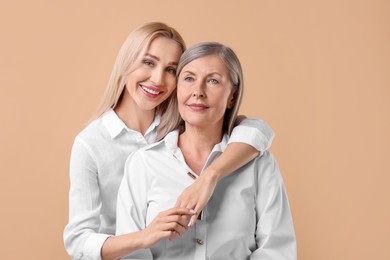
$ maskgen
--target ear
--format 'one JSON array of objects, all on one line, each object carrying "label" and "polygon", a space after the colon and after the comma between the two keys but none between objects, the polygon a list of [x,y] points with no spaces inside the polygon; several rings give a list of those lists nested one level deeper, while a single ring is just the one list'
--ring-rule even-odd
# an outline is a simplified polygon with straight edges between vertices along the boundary
[{"label": "ear", "polygon": [[235,91],[231,93],[228,100],[227,104],[227,108],[230,109],[234,107],[236,99],[237,93],[237,91]]}]

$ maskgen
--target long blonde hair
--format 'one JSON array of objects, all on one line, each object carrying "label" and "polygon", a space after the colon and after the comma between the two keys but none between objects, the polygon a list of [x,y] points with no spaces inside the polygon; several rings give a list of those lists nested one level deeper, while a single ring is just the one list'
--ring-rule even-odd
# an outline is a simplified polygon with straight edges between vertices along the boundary
[{"label": "long blonde hair", "polygon": [[[214,42],[202,42],[191,47],[182,54],[178,65],[176,77],[178,78],[184,66],[193,61],[200,58],[211,55],[218,55],[229,71],[230,79],[232,83],[234,98],[234,104],[232,108],[226,110],[224,118],[223,129],[222,129],[224,133],[230,134],[233,128],[242,99],[244,86],[243,75],[241,64],[237,56],[232,49],[220,43]],[[179,128],[179,126],[183,124],[183,120],[182,120],[178,110],[177,93],[177,89],[175,89],[169,101],[166,111],[162,116],[158,130],[157,140],[162,139],[165,135],[171,131]]]},{"label": "long blonde hair", "polygon": [[[156,37],[161,36],[166,37],[175,41],[181,46],[183,53],[185,49],[185,42],[179,33],[173,28],[161,22],[150,22],[152,23],[147,23],[137,28],[129,34],[118,53],[108,84],[99,106],[93,118],[94,119],[98,118],[111,108],[113,109],[120,103],[122,95],[124,89],[130,72],[134,69],[135,65],[148,48],[150,44]],[[156,109],[156,112],[161,114],[165,112],[169,99],[160,104]]]}]

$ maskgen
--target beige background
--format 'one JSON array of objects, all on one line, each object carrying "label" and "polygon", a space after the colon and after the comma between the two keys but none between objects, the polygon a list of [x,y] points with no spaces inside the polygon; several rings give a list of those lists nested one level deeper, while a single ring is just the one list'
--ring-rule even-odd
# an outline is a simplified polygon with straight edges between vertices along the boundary
[{"label": "beige background", "polygon": [[231,46],[241,58],[246,76],[246,92],[241,112],[249,116],[263,118],[275,129],[276,137],[272,149],[279,161],[288,191],[298,240],[299,260],[368,260],[390,260],[390,158],[390,17],[390,2],[385,0],[283,1],[199,1],[123,1],[36,0],[32,1],[1,1],[0,6],[0,132],[0,201],[1,209],[0,259],[68,259],[63,247],[62,233],[67,220],[68,170],[69,156],[73,139],[92,115],[105,88],[117,51],[128,33],[137,26],[149,21],[163,21],[177,28],[183,35],[188,45],[207,40],[220,41]]}]

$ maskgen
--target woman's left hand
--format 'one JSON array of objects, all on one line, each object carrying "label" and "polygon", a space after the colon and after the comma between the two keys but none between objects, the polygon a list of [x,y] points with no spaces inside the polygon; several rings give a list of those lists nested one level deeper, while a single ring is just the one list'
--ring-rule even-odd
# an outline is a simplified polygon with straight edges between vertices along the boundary
[{"label": "woman's left hand", "polygon": [[215,187],[217,183],[217,179],[210,174],[204,174],[207,170],[191,185],[192,186],[187,187],[177,199],[175,207],[182,207],[195,210],[197,212],[192,216],[188,226],[190,227],[195,224],[198,217],[202,210],[208,202],[212,195],[214,191]]}]

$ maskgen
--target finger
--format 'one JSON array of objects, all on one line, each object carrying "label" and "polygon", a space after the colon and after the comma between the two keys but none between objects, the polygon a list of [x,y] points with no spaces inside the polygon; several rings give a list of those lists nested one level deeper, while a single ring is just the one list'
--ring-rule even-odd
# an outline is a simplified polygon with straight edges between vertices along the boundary
[{"label": "finger", "polygon": [[166,223],[161,226],[161,229],[164,231],[171,231],[182,237],[186,231],[186,228],[180,224],[176,222],[169,222],[171,223]]},{"label": "finger", "polygon": [[169,209],[163,212],[163,215],[167,216],[174,215],[192,215],[196,214],[196,211],[192,210],[194,209],[190,209],[182,207],[180,208],[175,208]]},{"label": "finger", "polygon": [[181,237],[183,237],[184,233],[188,230],[185,227],[179,224],[175,224],[174,223],[173,228],[176,234],[180,236]]},{"label": "finger", "polygon": [[180,236],[180,234],[175,231],[172,231],[172,232],[168,238],[171,242],[172,241],[176,240],[177,236]]},{"label": "finger", "polygon": [[180,208],[186,208],[193,209],[196,204],[196,200],[198,199],[193,196],[180,196],[177,200],[175,206],[175,207]]},{"label": "finger", "polygon": [[190,222],[188,223],[188,227],[190,227],[194,226],[199,217],[199,215],[200,215],[203,208],[202,208],[197,205],[195,208],[195,210],[197,213],[191,216]]},{"label": "finger", "polygon": [[187,226],[189,228],[195,225],[196,222],[198,218],[198,213],[197,215],[193,215],[190,220]]},{"label": "finger", "polygon": [[190,222],[192,215],[184,215],[180,216],[180,218],[179,223],[184,226],[185,229],[188,230],[188,226]]},{"label": "finger", "polygon": [[168,238],[171,242],[172,241],[176,239],[176,233],[172,231],[172,232]]},{"label": "finger", "polygon": [[171,215],[167,216],[161,217],[155,222],[158,223],[162,224],[167,223],[177,223],[184,227],[185,228],[187,227],[189,222],[192,215]]},{"label": "finger", "polygon": [[162,231],[161,234],[161,239],[164,238],[168,238],[170,240],[175,240],[176,236],[174,233],[176,232],[169,230],[167,231]]},{"label": "finger", "polygon": [[181,208],[194,209],[197,203],[198,197],[194,196],[193,196],[185,198],[183,196],[180,201],[178,199],[176,203],[176,208]]}]

